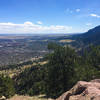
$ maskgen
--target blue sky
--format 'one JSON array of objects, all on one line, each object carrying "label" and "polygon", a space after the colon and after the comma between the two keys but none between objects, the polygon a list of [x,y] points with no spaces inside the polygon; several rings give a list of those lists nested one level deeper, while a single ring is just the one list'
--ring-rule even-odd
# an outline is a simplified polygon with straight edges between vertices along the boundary
[{"label": "blue sky", "polygon": [[91,28],[92,28],[100,24],[100,0],[0,0],[0,33],[71,33],[84,32]]}]

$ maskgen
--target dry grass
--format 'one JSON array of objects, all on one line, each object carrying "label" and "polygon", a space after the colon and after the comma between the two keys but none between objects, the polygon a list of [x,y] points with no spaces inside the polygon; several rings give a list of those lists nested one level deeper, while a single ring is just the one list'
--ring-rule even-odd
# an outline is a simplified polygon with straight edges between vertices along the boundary
[{"label": "dry grass", "polygon": [[14,78],[13,77],[18,75],[26,69],[29,68],[33,67],[39,64],[42,65],[46,64],[47,63],[49,62],[47,61],[43,61],[41,62],[35,63],[35,62],[32,64],[21,66],[18,70],[17,68],[4,70],[0,71],[0,74],[3,74],[9,76],[10,78]]},{"label": "dry grass", "polygon": [[34,97],[26,96],[20,96],[16,95],[11,98],[7,100],[53,100],[51,99],[43,98],[44,96],[45,95],[33,96]]},{"label": "dry grass", "polygon": [[65,39],[67,40],[61,40],[58,42],[66,43],[70,43],[76,40]]}]

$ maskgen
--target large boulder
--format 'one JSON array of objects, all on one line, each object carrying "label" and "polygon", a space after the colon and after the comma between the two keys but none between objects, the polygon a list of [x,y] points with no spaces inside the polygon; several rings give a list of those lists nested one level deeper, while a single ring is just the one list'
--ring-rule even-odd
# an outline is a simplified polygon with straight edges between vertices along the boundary
[{"label": "large boulder", "polygon": [[6,97],[5,96],[1,96],[0,99],[1,100],[6,100]]},{"label": "large boulder", "polygon": [[80,81],[71,89],[63,94],[58,98],[55,100],[100,100],[100,79],[94,79],[96,80],[92,80],[91,82]]}]

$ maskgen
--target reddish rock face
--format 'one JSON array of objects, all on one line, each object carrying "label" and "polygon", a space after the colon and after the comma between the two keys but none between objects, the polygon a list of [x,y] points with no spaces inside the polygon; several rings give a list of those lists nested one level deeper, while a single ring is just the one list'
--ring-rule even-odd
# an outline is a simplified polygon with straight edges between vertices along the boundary
[{"label": "reddish rock face", "polygon": [[100,79],[97,79],[93,80],[90,82],[79,81],[74,87],[62,95],[58,98],[55,100],[100,100]]}]

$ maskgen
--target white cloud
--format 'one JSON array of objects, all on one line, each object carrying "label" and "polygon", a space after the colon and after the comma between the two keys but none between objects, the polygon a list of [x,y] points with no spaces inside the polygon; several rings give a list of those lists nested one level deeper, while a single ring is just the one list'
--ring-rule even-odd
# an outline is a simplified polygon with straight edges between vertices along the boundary
[{"label": "white cloud", "polygon": [[24,25],[28,25],[32,26],[34,24],[32,22],[26,21],[28,22],[24,22]]},{"label": "white cloud", "polygon": [[87,26],[92,26],[92,23],[86,23]]},{"label": "white cloud", "polygon": [[74,12],[70,9],[68,8],[67,7],[66,12],[71,13],[72,13]]},{"label": "white cloud", "polygon": [[69,32],[73,29],[72,28],[71,26],[66,26],[56,25],[44,26],[37,24],[33,24],[32,22],[26,21],[28,22],[24,22],[23,24],[17,24],[9,22],[7,23],[0,23],[0,33],[64,33]]},{"label": "white cloud", "polygon": [[82,11],[80,9],[76,9],[74,10],[67,8],[66,11],[68,13],[78,12]]},{"label": "white cloud", "polygon": [[37,24],[41,24],[39,25],[43,24],[41,21],[37,21]]},{"label": "white cloud", "polygon": [[90,14],[90,16],[98,18],[100,18],[100,16],[96,14],[92,14],[94,13]]},{"label": "white cloud", "polygon": [[80,9],[76,9],[76,12],[80,12]]}]

